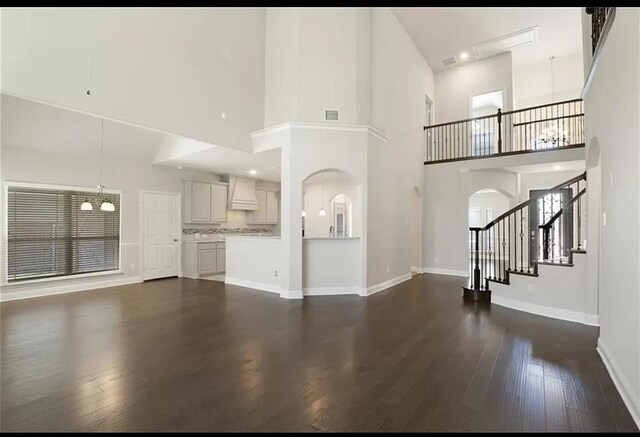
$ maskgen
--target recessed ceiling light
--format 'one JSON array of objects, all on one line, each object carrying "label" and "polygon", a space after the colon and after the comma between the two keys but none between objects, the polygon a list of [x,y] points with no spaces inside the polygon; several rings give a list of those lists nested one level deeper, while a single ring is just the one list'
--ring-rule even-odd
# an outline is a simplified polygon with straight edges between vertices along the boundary
[{"label": "recessed ceiling light", "polygon": [[562,167],[559,165],[554,165],[553,168],[553,170],[561,170]]},{"label": "recessed ceiling light", "polygon": [[221,118],[224,120],[226,120],[227,116],[227,113],[223,111],[221,114]]},{"label": "recessed ceiling light", "polygon": [[257,173],[258,172],[254,169],[250,169],[249,172],[252,175],[256,175]]},{"label": "recessed ceiling light", "polygon": [[467,52],[464,52],[460,53],[460,59],[462,60],[466,60],[468,58],[468,54]]}]

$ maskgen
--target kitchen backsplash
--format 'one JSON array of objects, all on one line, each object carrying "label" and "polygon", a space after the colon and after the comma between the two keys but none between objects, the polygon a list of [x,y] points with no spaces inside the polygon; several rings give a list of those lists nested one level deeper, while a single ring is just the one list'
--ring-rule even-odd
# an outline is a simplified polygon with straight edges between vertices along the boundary
[{"label": "kitchen backsplash", "polygon": [[224,228],[220,227],[216,228],[207,227],[199,228],[193,227],[188,228],[183,228],[183,234],[194,234],[198,233],[203,234],[272,234],[274,228],[270,227],[262,227],[240,228]]}]

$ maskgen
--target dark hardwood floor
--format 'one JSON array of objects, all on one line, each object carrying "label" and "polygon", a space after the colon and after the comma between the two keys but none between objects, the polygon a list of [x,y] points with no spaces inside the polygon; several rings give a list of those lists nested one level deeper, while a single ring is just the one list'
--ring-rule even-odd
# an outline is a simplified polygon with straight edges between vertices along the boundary
[{"label": "dark hardwood floor", "polygon": [[465,305],[461,298],[462,278],[424,274],[368,298],[353,296],[312,297],[290,302],[268,293],[206,280],[171,279],[1,304],[1,430],[9,431],[446,431],[638,431],[595,350],[599,329],[509,310],[496,305],[484,310]]}]

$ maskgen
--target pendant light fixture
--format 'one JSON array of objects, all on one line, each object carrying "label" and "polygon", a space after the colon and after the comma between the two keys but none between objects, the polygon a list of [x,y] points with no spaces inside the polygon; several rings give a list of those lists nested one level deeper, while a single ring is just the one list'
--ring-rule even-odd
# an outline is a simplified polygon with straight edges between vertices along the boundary
[{"label": "pendant light fixture", "polygon": [[321,190],[321,208],[319,212],[319,216],[326,216],[326,212],[323,206],[324,206],[323,188],[324,176],[324,172],[322,173]]},{"label": "pendant light fixture", "polygon": [[[102,183],[103,175],[103,139],[104,123],[104,119],[101,119],[100,146],[100,182],[98,186],[98,193],[93,200],[99,205],[101,211],[110,212],[115,212],[115,207],[108,197],[105,196],[103,191],[105,187]],[[93,210],[93,206],[91,202],[86,197],[85,200],[81,205],[80,209],[83,211],[88,211]]]}]

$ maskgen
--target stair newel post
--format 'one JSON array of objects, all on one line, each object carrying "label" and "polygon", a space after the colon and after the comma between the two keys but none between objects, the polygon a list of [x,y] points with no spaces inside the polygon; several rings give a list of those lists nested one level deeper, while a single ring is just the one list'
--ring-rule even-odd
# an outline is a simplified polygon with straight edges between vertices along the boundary
[{"label": "stair newel post", "polygon": [[474,227],[476,228],[470,228],[470,231],[474,233],[475,245],[475,257],[473,275],[473,290],[480,290],[480,268],[479,253],[480,255],[479,246],[479,236],[480,228]]},{"label": "stair newel post", "polygon": [[498,108],[497,116],[498,132],[498,153],[501,154],[502,152],[502,132],[501,128],[502,120],[502,115],[501,108]]}]

